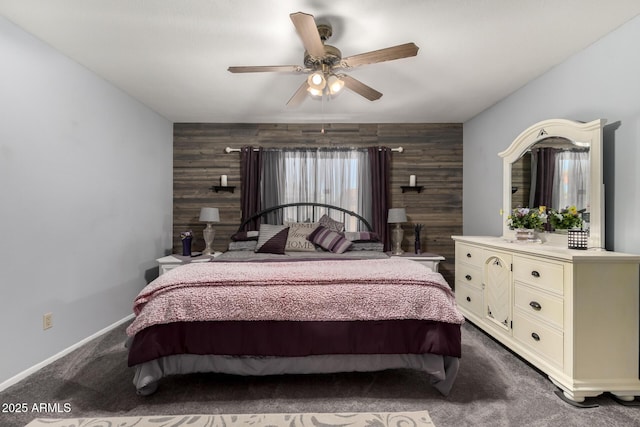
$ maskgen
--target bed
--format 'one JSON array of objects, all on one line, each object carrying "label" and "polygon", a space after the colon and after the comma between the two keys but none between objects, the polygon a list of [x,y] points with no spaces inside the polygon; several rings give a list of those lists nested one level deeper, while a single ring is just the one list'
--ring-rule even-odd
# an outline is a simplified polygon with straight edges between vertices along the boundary
[{"label": "bed", "polygon": [[[461,354],[461,325],[465,320],[457,309],[452,291],[442,276],[419,263],[386,254],[367,221],[355,213],[341,208],[315,203],[300,203],[278,206],[259,212],[245,222],[276,215],[278,224],[260,223],[258,232],[245,232],[243,223],[229,245],[229,250],[209,262],[186,264],[163,274],[144,288],[134,301],[135,319],[128,328],[128,364],[134,371],[133,382],[139,395],[154,394],[163,376],[210,372],[240,375],[276,375],[412,369],[424,372],[433,386],[445,396],[449,393],[458,371]],[[286,221],[286,210],[305,208],[304,221]],[[340,227],[355,217],[362,231],[346,232]]]}]

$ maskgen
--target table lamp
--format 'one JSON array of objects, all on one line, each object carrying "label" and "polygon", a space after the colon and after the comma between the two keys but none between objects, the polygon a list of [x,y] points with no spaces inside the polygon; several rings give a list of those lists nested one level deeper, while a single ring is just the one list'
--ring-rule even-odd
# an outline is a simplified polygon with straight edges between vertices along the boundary
[{"label": "table lamp", "polygon": [[401,226],[401,223],[407,222],[406,212],[405,208],[390,208],[388,214],[388,223],[395,224],[395,227],[391,229],[391,233],[392,255],[400,255],[404,252],[401,247],[402,242],[403,238],[403,230]]},{"label": "table lamp", "polygon": [[203,255],[211,255],[213,251],[211,246],[213,242],[215,234],[215,230],[213,228],[212,223],[220,221],[218,208],[206,207],[202,207],[200,213],[199,221],[208,223],[203,231],[203,235],[206,246],[203,252]]}]

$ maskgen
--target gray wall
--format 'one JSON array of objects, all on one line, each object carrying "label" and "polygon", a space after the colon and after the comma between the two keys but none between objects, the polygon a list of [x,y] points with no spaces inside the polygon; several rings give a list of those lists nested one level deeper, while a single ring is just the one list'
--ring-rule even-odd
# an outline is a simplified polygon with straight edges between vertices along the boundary
[{"label": "gray wall", "polygon": [[604,138],[606,210],[607,222],[606,231],[607,249],[640,254],[640,222],[637,217],[640,210],[640,57],[637,50],[640,37],[640,16],[636,18],[551,70],[464,124],[463,230],[465,235],[502,235],[502,218],[499,214],[502,204],[502,163],[497,153],[505,149],[524,130],[538,121],[555,118],[571,119],[585,122],[600,118],[608,120]]},{"label": "gray wall", "polygon": [[[0,334],[2,341],[0,384],[130,314],[134,297],[156,271],[154,259],[171,249],[172,211],[172,123],[79,65],[0,17],[0,252]],[[54,327],[43,332],[42,317],[45,312],[53,312]]]}]

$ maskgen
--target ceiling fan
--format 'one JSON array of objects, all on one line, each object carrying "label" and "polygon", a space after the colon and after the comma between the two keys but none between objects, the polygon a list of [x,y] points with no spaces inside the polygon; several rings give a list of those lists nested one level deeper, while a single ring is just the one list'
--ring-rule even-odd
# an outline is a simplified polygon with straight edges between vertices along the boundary
[{"label": "ceiling fan", "polygon": [[356,79],[341,72],[358,66],[416,56],[419,48],[413,43],[408,43],[343,58],[339,49],[324,42],[332,36],[332,27],[327,24],[317,24],[313,16],[302,12],[289,14],[291,19],[301,39],[305,49],[303,65],[255,66],[232,66],[227,69],[233,73],[271,72],[282,72],[310,74],[287,103],[287,106],[294,107],[300,105],[309,94],[313,97],[318,97],[336,95],[344,86],[371,101],[379,99],[383,94]]}]

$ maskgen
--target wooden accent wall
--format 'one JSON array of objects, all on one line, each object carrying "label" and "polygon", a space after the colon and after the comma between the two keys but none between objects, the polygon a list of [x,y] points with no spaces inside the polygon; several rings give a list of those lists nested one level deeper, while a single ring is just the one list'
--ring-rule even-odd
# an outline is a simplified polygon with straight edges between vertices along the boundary
[{"label": "wooden accent wall", "polygon": [[[309,147],[326,146],[349,147],[387,146],[393,148],[403,146],[404,153],[393,153],[391,177],[392,207],[406,207],[409,222],[405,226],[404,250],[413,252],[413,225],[417,223],[425,224],[422,234],[422,251],[438,253],[447,258],[440,270],[450,284],[454,285],[454,244],[450,236],[462,234],[462,124],[343,124],[325,125],[325,134],[320,133],[320,124],[241,124],[175,123],[174,128],[174,198],[173,217],[174,253],[181,253],[180,232],[190,229],[194,231],[193,250],[203,250],[204,244],[201,232],[205,225],[198,221],[200,207],[219,207],[221,222],[214,225],[216,232],[213,248],[223,252],[240,222],[240,153],[224,153],[226,147],[239,148],[245,145],[268,147]],[[218,185],[223,174],[228,176],[228,185],[236,187],[234,193],[211,191],[210,186]],[[411,192],[402,193],[401,186],[408,185],[410,175],[417,175],[417,185],[425,187],[421,193]]]},{"label": "wooden accent wall", "polygon": [[[512,164],[512,186],[516,188],[515,193],[512,193],[511,206],[512,209],[520,207],[529,207],[531,183],[531,153],[527,152],[519,159]],[[509,213],[504,214],[508,215]]]}]

